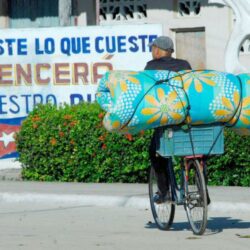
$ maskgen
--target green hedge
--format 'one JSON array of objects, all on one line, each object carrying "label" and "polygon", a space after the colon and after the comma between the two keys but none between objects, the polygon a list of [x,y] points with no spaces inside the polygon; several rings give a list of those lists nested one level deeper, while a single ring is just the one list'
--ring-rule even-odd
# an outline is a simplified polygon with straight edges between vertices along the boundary
[{"label": "green hedge", "polygon": [[[27,118],[23,123],[21,129],[16,138],[17,148],[20,155],[19,161],[22,163],[22,174],[23,178],[29,180],[52,181],[102,182],[146,182],[149,164],[148,153],[149,144],[152,131],[146,131],[145,133],[134,136],[126,136],[109,133],[102,127],[102,121],[104,114],[97,104],[83,103],[75,106],[70,106],[66,105],[57,109],[57,108],[51,105],[42,105],[37,107]],[[250,152],[249,148],[250,137],[242,137],[237,135],[227,128],[225,134],[225,147],[226,151],[224,155],[211,158],[208,162],[208,170],[209,184],[218,185],[235,185],[250,186]]]},{"label": "green hedge", "polygon": [[230,129],[226,128],[224,133],[225,137],[225,153],[221,156],[212,157],[208,162],[208,170],[209,184],[213,185],[236,186],[250,186],[250,136],[240,136],[235,133]]},{"label": "green hedge", "polygon": [[147,178],[147,171],[149,164],[147,149],[151,131],[147,131],[144,135],[141,134],[133,137],[108,133],[102,126],[102,120],[104,115],[97,104],[84,103],[74,106],[65,106],[58,109],[51,105],[38,106],[27,118],[23,123],[21,129],[16,138],[17,145],[17,149],[20,155],[19,161],[22,163],[22,175],[24,179],[32,180],[51,181],[103,182],[145,182]]}]

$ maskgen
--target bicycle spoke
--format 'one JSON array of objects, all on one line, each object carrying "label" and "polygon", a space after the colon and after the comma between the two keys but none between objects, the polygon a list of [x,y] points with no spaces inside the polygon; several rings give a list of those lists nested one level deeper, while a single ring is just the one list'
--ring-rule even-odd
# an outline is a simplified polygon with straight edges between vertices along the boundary
[{"label": "bicycle spoke", "polygon": [[[156,204],[154,201],[154,196],[158,191],[156,179],[155,174],[153,168],[152,168],[150,172],[149,183],[149,194],[151,209],[155,222],[159,229],[164,230],[168,230],[172,224],[174,217],[175,209],[175,205],[171,202],[167,201],[160,204]],[[170,189],[171,191],[171,186]]]},{"label": "bicycle spoke", "polygon": [[169,206],[169,203],[165,202],[166,203],[160,204],[155,206],[157,211],[158,215],[159,218],[162,223],[167,223],[169,219],[169,216],[171,212],[171,210]]},{"label": "bicycle spoke", "polygon": [[199,164],[199,162],[195,162],[194,160],[190,160],[188,167],[188,181],[186,181],[186,210],[189,221],[194,234],[201,234],[205,231],[207,220],[207,206],[205,194],[206,194],[205,189],[205,182],[204,178],[203,173]]}]

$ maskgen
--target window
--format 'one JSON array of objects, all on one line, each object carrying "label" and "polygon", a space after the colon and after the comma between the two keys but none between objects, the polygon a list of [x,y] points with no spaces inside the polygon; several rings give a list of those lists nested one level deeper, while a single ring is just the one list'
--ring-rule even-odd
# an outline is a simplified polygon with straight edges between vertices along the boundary
[{"label": "window", "polygon": [[35,1],[31,0],[10,0],[9,5],[10,27],[13,28],[21,28],[38,27],[42,27],[59,26],[58,2],[58,0],[53,1],[45,0],[39,0]]},{"label": "window", "polygon": [[183,17],[191,17],[198,16],[200,15],[201,5],[201,0],[178,0],[178,16]]},{"label": "window", "polygon": [[100,21],[110,21],[131,20],[138,20],[143,19],[147,17],[147,7],[145,1],[146,0],[100,0]]}]

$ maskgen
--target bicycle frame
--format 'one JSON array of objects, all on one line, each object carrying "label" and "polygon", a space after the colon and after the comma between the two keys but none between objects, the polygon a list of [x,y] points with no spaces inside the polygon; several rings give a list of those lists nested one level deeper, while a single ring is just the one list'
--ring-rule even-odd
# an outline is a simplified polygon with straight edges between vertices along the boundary
[{"label": "bicycle frame", "polygon": [[[184,180],[183,182],[184,175],[184,171],[182,166],[181,170],[181,180],[180,187],[178,187],[178,186],[175,173],[174,172],[172,160],[169,160],[167,166],[167,172],[169,179],[171,187],[172,199],[173,202],[177,205],[183,205],[184,203]],[[181,164],[182,165],[183,167],[183,164]]]},{"label": "bicycle frame", "polygon": [[167,166],[167,172],[169,179],[171,187],[172,198],[172,202],[173,202],[177,205],[184,205],[185,201],[185,190],[187,189],[184,185],[184,178],[188,181],[189,176],[188,175],[188,171],[190,166],[189,161],[189,159],[200,159],[201,166],[204,173],[205,175],[205,163],[203,157],[203,155],[197,155],[195,156],[186,156],[182,158],[181,167],[181,180],[180,187],[178,187],[175,172],[174,172],[172,160],[169,160]]}]

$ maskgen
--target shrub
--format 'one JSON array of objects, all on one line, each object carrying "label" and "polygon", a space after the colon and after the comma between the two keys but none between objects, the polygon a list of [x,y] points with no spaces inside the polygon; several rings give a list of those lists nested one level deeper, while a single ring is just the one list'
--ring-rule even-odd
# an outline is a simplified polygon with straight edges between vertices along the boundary
[{"label": "shrub", "polygon": [[[39,106],[32,111],[22,125],[21,129],[16,138],[17,148],[20,155],[19,161],[22,163],[22,174],[23,178],[29,180],[52,181],[102,182],[146,182],[149,164],[148,149],[152,131],[147,131],[143,134],[139,134],[134,136],[128,135],[125,136],[107,132],[102,125],[102,120],[104,115],[98,104],[81,103],[81,104],[73,106],[66,105],[62,107],[58,108],[48,104]],[[225,129],[225,154],[220,156],[211,157],[208,162],[208,176],[209,184],[214,185],[233,185],[250,186],[250,137],[239,136],[229,129]]]},{"label": "shrub", "polygon": [[151,131],[147,131],[144,135],[128,136],[108,133],[102,126],[103,113],[97,104],[84,103],[74,106],[70,106],[66,105],[58,109],[51,105],[38,106],[27,118],[23,123],[20,131],[17,135],[17,149],[20,155],[19,161],[22,163],[22,175],[24,179],[47,181],[67,181],[90,182],[145,182],[147,179],[147,171],[149,163],[147,150]]},{"label": "shrub", "polygon": [[228,186],[226,185],[241,186],[250,186],[250,136],[240,136],[236,134],[232,129],[226,128],[224,133],[225,137],[225,153],[221,156],[212,157],[208,162],[208,178],[209,184],[214,185],[223,185]]}]

